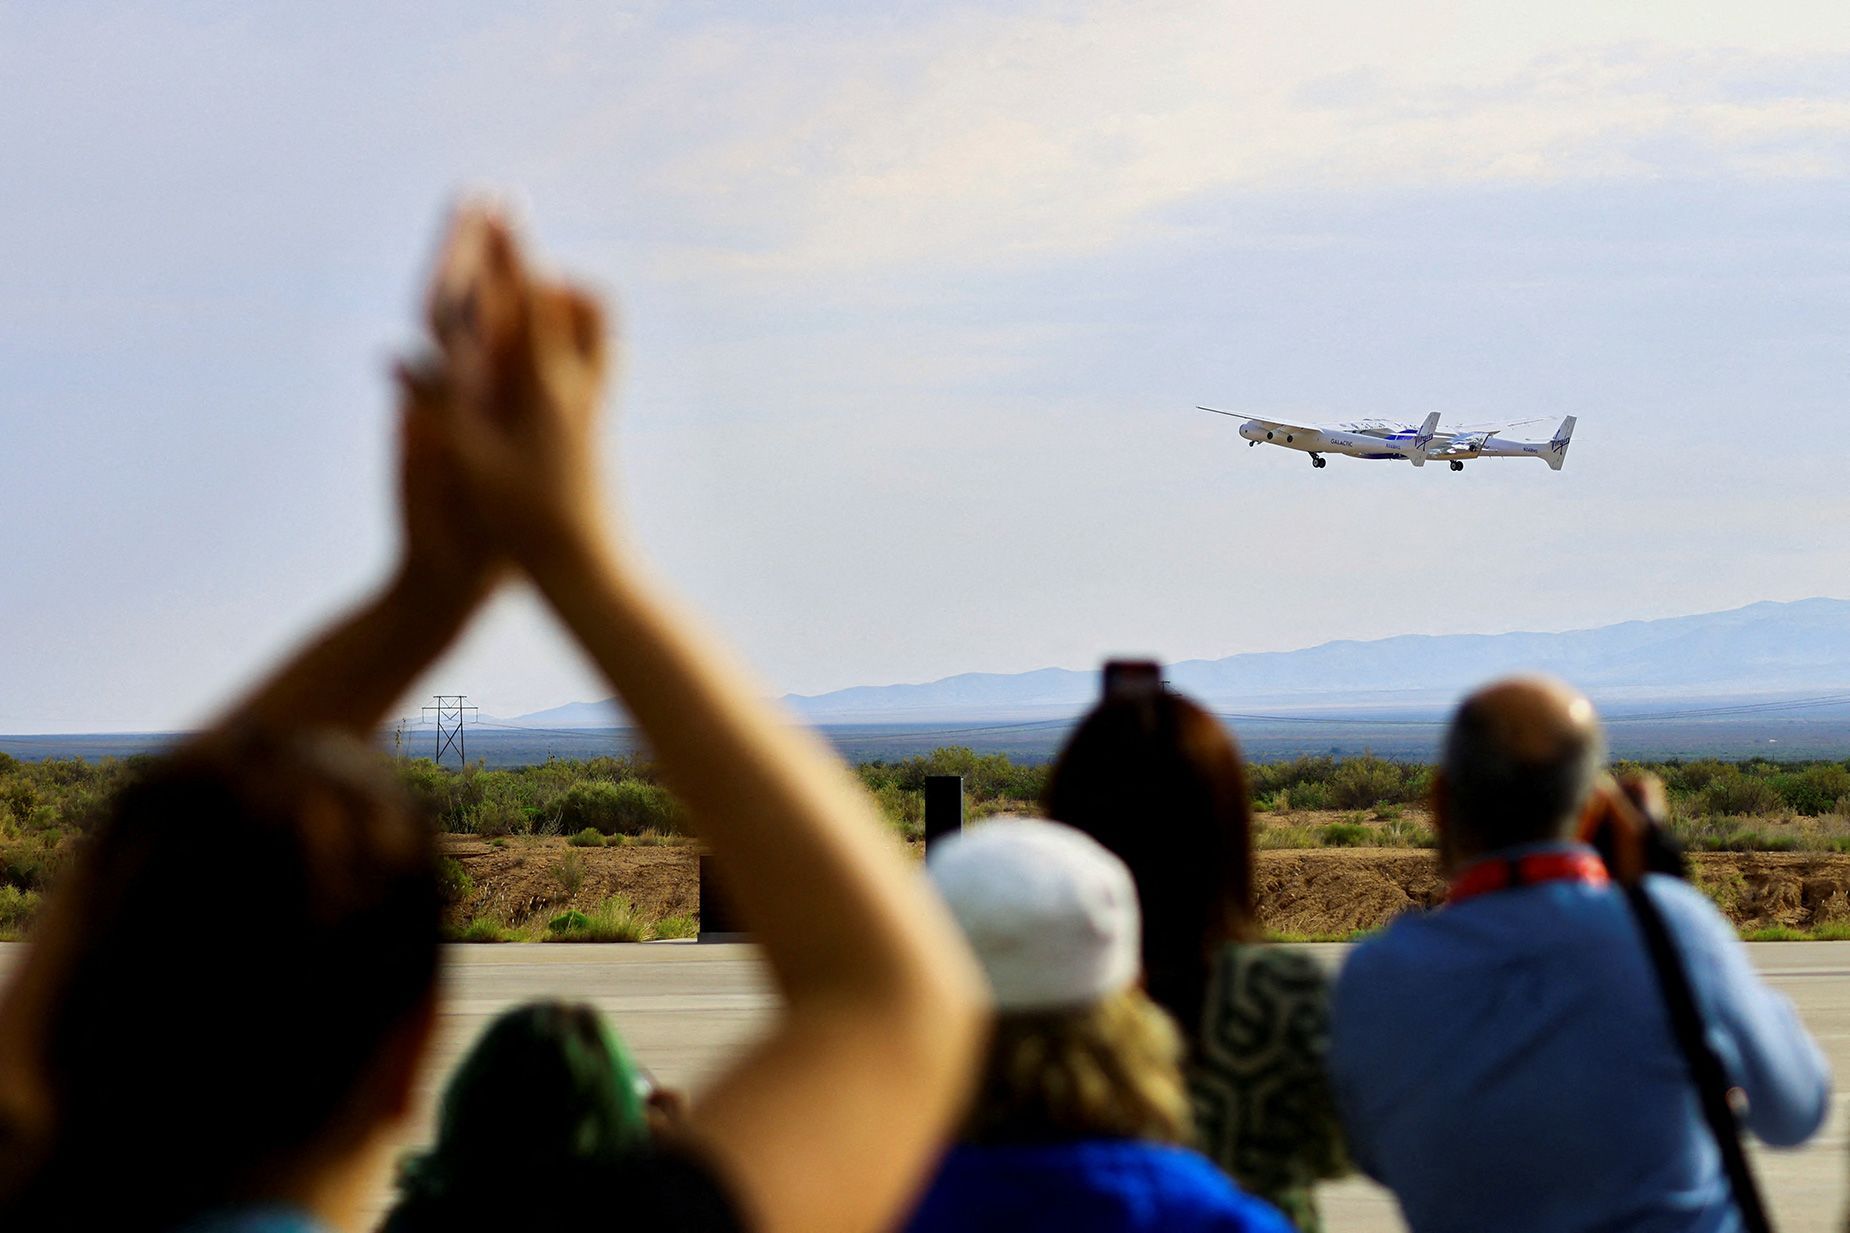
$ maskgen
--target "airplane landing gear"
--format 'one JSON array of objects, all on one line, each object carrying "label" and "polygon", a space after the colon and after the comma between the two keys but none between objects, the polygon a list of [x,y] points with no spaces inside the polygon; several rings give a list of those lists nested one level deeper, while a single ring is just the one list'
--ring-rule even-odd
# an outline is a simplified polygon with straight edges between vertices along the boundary
[{"label": "airplane landing gear", "polygon": [[1313,468],[1320,469],[1326,466],[1328,460],[1317,454],[1312,454],[1311,457]]},{"label": "airplane landing gear", "polygon": [[1449,464],[1453,471],[1462,471],[1464,468],[1464,464],[1462,461],[1454,460]]}]

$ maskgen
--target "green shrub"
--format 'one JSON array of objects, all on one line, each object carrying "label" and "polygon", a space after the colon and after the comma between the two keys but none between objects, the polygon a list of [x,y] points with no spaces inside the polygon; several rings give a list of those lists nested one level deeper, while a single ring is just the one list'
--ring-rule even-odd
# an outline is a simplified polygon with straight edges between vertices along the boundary
[{"label": "green shrub", "polygon": [[647,829],[670,832],[679,828],[679,806],[665,789],[651,783],[630,779],[621,781],[589,780],[573,784],[557,801],[557,812],[560,828],[569,832],[590,828],[602,834],[635,834]]},{"label": "green shrub", "polygon": [[1329,783],[1330,797],[1334,807],[1344,809],[1366,809],[1385,802],[1396,802],[1405,799],[1403,768],[1398,764],[1370,756],[1345,760],[1339,764]]},{"label": "green shrub", "polygon": [[1437,847],[1436,834],[1429,828],[1405,819],[1398,819],[1388,822],[1376,830],[1373,841],[1380,847],[1403,847],[1429,849]]},{"label": "green shrub", "polygon": [[1798,836],[1783,834],[1773,834],[1760,830],[1728,825],[1724,823],[1679,830],[1676,835],[1688,850],[1714,852],[1787,852],[1799,850],[1802,845]]},{"label": "green shrub", "polygon": [[485,915],[472,918],[459,928],[447,932],[447,940],[454,942],[473,943],[503,943],[518,940],[519,934],[500,920]]},{"label": "green shrub", "polygon": [[698,919],[694,915],[679,914],[665,917],[656,923],[653,929],[653,939],[658,940],[669,940],[695,938],[699,933]]},{"label": "green shrub", "polygon": [[512,797],[496,796],[482,801],[470,809],[464,817],[462,830],[481,836],[495,838],[532,831],[532,816]]},{"label": "green shrub", "polygon": [[887,823],[904,838],[914,839],[923,835],[924,806],[923,791],[903,788],[895,783],[883,783],[872,789],[875,801]]},{"label": "green shrub", "polygon": [[606,843],[604,835],[596,830],[588,827],[568,837],[567,843],[574,847],[603,847]]},{"label": "green shrub", "polygon": [[1702,794],[1703,810],[1710,815],[1765,815],[1780,812],[1785,803],[1778,791],[1766,780],[1748,776],[1730,767],[1729,773],[1716,776]]},{"label": "green shrub", "polygon": [[438,858],[437,867],[438,879],[445,901],[451,903],[459,902],[475,893],[473,880],[459,860],[446,856]]},{"label": "green shrub", "polygon": [[553,864],[551,871],[555,879],[568,896],[575,896],[582,887],[586,871],[585,863],[581,854],[575,850],[566,852]]},{"label": "green shrub", "polygon": [[1850,795],[1850,770],[1838,763],[1824,763],[1807,766],[1800,770],[1773,775],[1769,783],[1779,794],[1786,807],[1798,814],[1815,816],[1834,812],[1840,799]]},{"label": "green shrub", "polygon": [[1339,822],[1325,825],[1319,829],[1318,836],[1325,847],[1347,847],[1370,846],[1373,838],[1370,828],[1362,824],[1351,822]]},{"label": "green shrub", "polygon": [[1314,848],[1320,845],[1318,836],[1311,828],[1299,825],[1267,824],[1257,829],[1255,847],[1262,850]]},{"label": "green shrub", "polygon": [[590,913],[570,911],[548,922],[548,941],[598,942],[607,943],[644,941],[651,935],[650,925],[635,911],[627,897],[611,896]]},{"label": "green shrub", "polygon": [[554,934],[560,934],[588,929],[591,923],[589,915],[574,909],[553,917],[548,923],[548,930]]},{"label": "green shrub", "polygon": [[0,889],[0,932],[17,933],[30,925],[40,906],[41,896],[38,891],[24,889],[11,885],[2,885]]},{"label": "green shrub", "polygon": [[1298,784],[1281,792],[1280,796],[1285,808],[1292,811],[1318,811],[1332,809],[1334,797],[1329,784],[1311,781]]}]

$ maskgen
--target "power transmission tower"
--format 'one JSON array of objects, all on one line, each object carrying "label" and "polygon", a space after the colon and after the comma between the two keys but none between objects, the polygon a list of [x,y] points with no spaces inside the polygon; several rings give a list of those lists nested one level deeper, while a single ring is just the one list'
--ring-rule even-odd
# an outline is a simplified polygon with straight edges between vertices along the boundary
[{"label": "power transmission tower", "polygon": [[437,729],[437,747],[435,759],[440,766],[446,753],[453,747],[457,752],[459,769],[466,765],[466,747],[464,735],[465,712],[476,712],[479,708],[466,704],[466,695],[434,695],[436,704],[423,706],[422,711],[428,720],[433,712]]}]

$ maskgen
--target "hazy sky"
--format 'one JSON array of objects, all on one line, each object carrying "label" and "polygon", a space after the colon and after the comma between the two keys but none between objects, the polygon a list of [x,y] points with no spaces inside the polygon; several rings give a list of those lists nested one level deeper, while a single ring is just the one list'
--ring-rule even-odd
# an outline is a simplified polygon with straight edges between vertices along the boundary
[{"label": "hazy sky", "polygon": [[[393,552],[386,359],[405,339],[436,226],[456,189],[484,184],[513,192],[542,247],[619,299],[628,368],[606,452],[637,539],[779,691],[1090,663],[1111,650],[1190,658],[1402,633],[1564,628],[1850,590],[1850,6],[1839,4],[1155,4],[798,6],[588,3],[401,5],[19,3],[0,15],[0,732],[162,728],[191,724],[301,633],[382,575]],[[1324,419],[1443,411],[1448,421],[1581,417],[1565,470],[1512,459],[1451,471],[1252,449],[1195,403]],[[606,693],[529,598],[506,599],[426,682],[505,715]]]}]

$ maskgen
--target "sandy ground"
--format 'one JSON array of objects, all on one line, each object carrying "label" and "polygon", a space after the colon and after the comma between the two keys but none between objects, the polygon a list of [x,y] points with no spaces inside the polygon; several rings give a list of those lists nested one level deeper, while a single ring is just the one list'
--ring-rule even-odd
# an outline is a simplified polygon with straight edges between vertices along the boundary
[{"label": "sandy ground", "polygon": [[[444,849],[460,861],[474,886],[451,909],[456,922],[484,915],[520,927],[572,908],[588,910],[612,895],[623,895],[647,919],[698,914],[697,848],[687,843],[572,849],[560,838],[517,838],[500,848],[471,836],[447,839]],[[1445,889],[1430,850],[1381,848],[1268,849],[1255,854],[1255,885],[1263,926],[1278,933],[1315,938],[1339,937],[1377,927],[1405,911],[1437,905]],[[1850,855],[1799,853],[1696,854],[1692,859],[1694,878],[1738,925],[1749,929],[1782,926],[1804,929],[1850,920]]]},{"label": "sandy ground", "polygon": [[[774,996],[754,947],[668,943],[643,945],[526,945],[449,947],[436,1046],[419,1091],[415,1115],[405,1130],[406,1147],[428,1140],[438,1089],[453,1065],[490,1019],[507,1006],[542,996],[588,1001],[610,1015],[642,1061],[664,1084],[696,1090],[759,1033],[775,1010]],[[1850,942],[1796,943],[1749,945],[1750,957],[1772,985],[1791,998],[1828,1055],[1840,1084],[1826,1130],[1799,1151],[1771,1151],[1751,1146],[1778,1227],[1791,1233],[1841,1231],[1846,1207],[1846,1132],[1850,1124],[1850,1035]],[[1332,1233],[1401,1233],[1405,1230],[1390,1196],[1366,1179],[1354,1178],[1320,1187],[1326,1223]],[[382,1170],[375,1179],[371,1209],[380,1214],[389,1201],[388,1176]],[[24,951],[20,944],[0,943],[0,982]],[[1331,968],[1342,962],[1347,946],[1305,947]],[[173,962],[187,962],[192,953],[183,942],[175,944]],[[156,1013],[156,1008],[128,1008],[124,1013]]]}]

